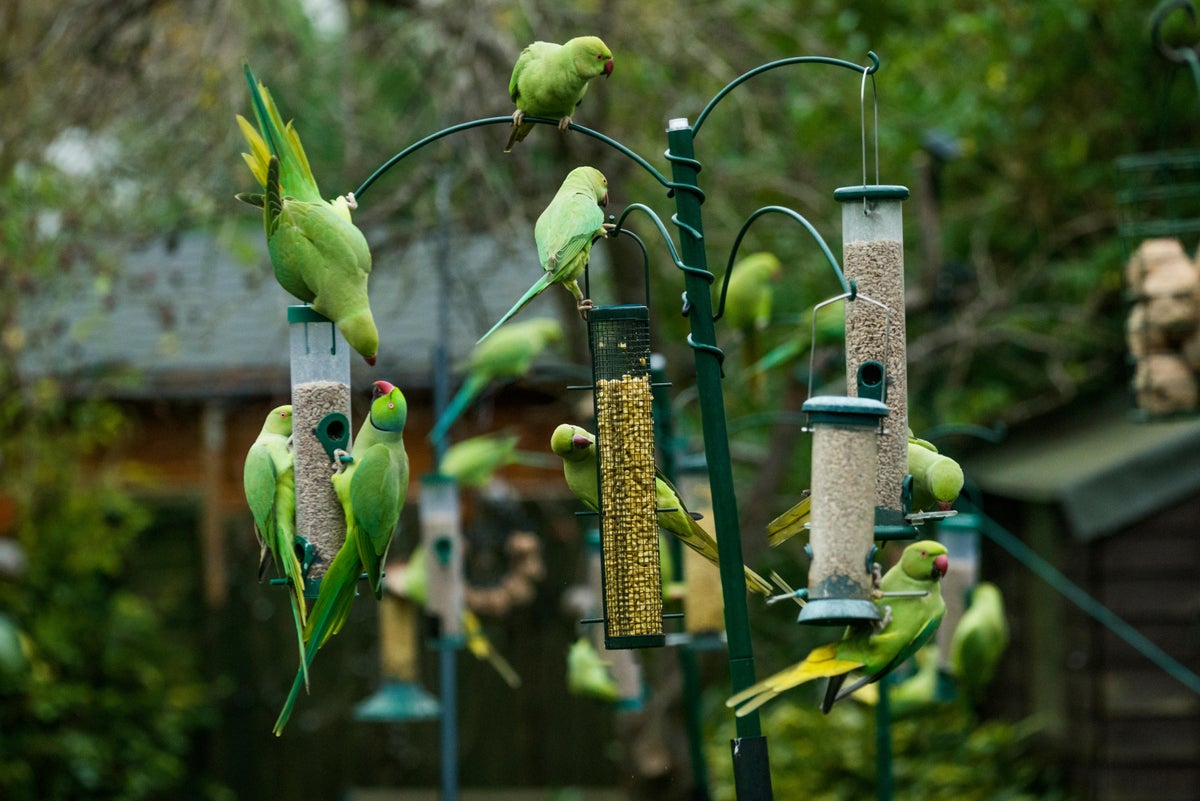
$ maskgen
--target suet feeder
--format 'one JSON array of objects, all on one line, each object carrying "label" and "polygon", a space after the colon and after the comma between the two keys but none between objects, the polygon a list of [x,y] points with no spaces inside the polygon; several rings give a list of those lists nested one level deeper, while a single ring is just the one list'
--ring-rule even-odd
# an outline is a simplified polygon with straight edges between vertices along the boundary
[{"label": "suet feeder", "polygon": [[637,304],[592,308],[587,317],[592,360],[598,470],[598,489],[603,569],[603,596],[606,649],[656,647],[664,645],[662,586],[657,515],[648,307]]},{"label": "suet feeder", "polygon": [[842,625],[880,620],[880,613],[872,598],[876,484],[881,420],[888,414],[888,407],[879,400],[865,397],[819,396],[806,401],[801,410],[807,414],[812,435],[812,498],[810,518],[810,541],[812,560],[808,576],[808,601],[799,614],[798,622],[825,625]]},{"label": "suet feeder", "polygon": [[418,608],[411,600],[388,593],[381,602],[379,616],[381,684],[377,691],[356,706],[354,715],[357,720],[373,722],[399,722],[434,719],[440,714],[440,706],[436,698],[423,688],[419,681],[418,634]]},{"label": "suet feeder", "polygon": [[878,445],[878,469],[874,494],[881,524],[902,526],[904,522],[901,502],[902,486],[907,473],[907,384],[903,241],[901,203],[910,193],[904,186],[878,184],[838,188],[833,195],[842,205],[843,241],[843,268],[846,279],[855,283],[857,291],[877,300],[877,304],[847,303],[845,316],[846,365],[849,394],[856,395],[858,378],[863,365],[872,361],[882,361],[885,381],[881,396],[874,396],[886,404],[888,411]]},{"label": "suet feeder", "polygon": [[296,533],[298,545],[306,551],[304,561],[312,563],[306,578],[305,595],[316,597],[318,583],[345,539],[345,522],[343,512],[330,480],[336,465],[336,451],[350,449],[350,348],[333,322],[306,306],[289,306],[288,311],[290,358],[292,387],[294,468],[296,493]]},{"label": "suet feeder", "polygon": [[426,612],[440,619],[440,633],[442,637],[455,638],[461,634],[465,592],[463,574],[463,538],[461,528],[461,512],[456,481],[439,473],[422,476],[419,509],[420,530],[428,574],[428,596]]}]

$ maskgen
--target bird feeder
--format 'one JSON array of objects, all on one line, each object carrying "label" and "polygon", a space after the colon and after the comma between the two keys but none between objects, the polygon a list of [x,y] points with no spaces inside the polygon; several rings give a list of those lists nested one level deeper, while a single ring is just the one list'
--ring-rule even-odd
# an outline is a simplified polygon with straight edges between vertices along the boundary
[{"label": "bird feeder", "polygon": [[419,683],[418,632],[418,610],[414,601],[389,593],[381,600],[379,618],[381,684],[377,691],[356,706],[354,714],[356,719],[371,722],[400,722],[433,719],[440,714],[440,703]]},{"label": "bird feeder", "polygon": [[812,558],[808,576],[808,601],[799,614],[798,622],[825,625],[845,625],[881,619],[879,611],[872,599],[876,485],[881,421],[889,412],[885,403],[868,397],[820,396],[807,400],[801,410],[807,414],[812,435],[812,497],[810,519],[810,543]]},{"label": "bird feeder", "polygon": [[[684,590],[683,600],[684,630],[689,636],[693,648],[724,648],[724,607],[719,569],[692,548],[685,547],[681,549]],[[679,469],[678,486],[681,496],[689,498],[689,508],[702,516],[698,523],[712,534],[712,508],[711,491],[705,460],[701,456]]]},{"label": "bird feeder", "polygon": [[838,188],[833,195],[842,203],[843,241],[843,266],[845,277],[856,285],[858,291],[878,301],[884,309],[875,304],[847,303],[845,315],[847,382],[852,396],[856,395],[856,380],[862,365],[877,359],[883,363],[885,379],[882,398],[888,410],[878,445],[878,470],[874,495],[881,524],[904,525],[901,498],[903,483],[907,474],[907,385],[903,242],[901,203],[909,194],[907,187],[890,185],[866,185]]},{"label": "bird feeder", "polygon": [[656,495],[648,307],[639,304],[592,308],[587,317],[592,356],[593,382],[598,468],[598,489],[603,569],[603,596],[606,649],[656,647],[665,643]]},{"label": "bird feeder", "polygon": [[420,530],[428,574],[428,596],[426,612],[440,619],[440,633],[442,637],[455,638],[461,634],[465,592],[463,576],[463,538],[461,528],[461,513],[457,486],[453,479],[440,474],[428,474],[422,477],[419,510]]},{"label": "bird feeder", "polygon": [[[634,712],[643,708],[646,692],[641,663],[630,650],[622,649],[605,653],[604,658],[608,664],[608,669],[617,687],[616,708],[621,711]],[[588,586],[594,591],[592,597],[597,605],[602,602],[604,581],[603,574],[603,562],[600,532],[592,528],[586,535],[586,570]],[[589,633],[594,647],[599,651],[606,647],[602,641],[606,636],[599,638]]]},{"label": "bird feeder", "polygon": [[306,551],[303,563],[312,562],[306,577],[305,596],[315,597],[320,579],[345,539],[345,517],[330,480],[335,468],[336,451],[350,449],[350,349],[333,322],[306,306],[289,306],[288,313],[291,376],[292,384],[294,473],[296,492],[296,532],[299,545]]}]

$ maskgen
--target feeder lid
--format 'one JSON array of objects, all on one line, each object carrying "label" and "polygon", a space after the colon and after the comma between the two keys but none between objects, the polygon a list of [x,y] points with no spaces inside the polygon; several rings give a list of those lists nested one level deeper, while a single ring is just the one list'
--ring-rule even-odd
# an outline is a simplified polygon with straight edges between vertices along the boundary
[{"label": "feeder lid", "polygon": [[808,399],[802,406],[802,411],[808,415],[811,423],[829,423],[846,425],[877,426],[881,418],[886,417],[889,411],[885,403],[871,398],[840,396],[819,396]]},{"label": "feeder lid", "polygon": [[837,188],[834,192],[835,200],[843,202],[861,200],[907,200],[910,194],[908,187],[897,185],[861,185]]},{"label": "feeder lid", "polygon": [[386,679],[374,694],[358,704],[355,708],[354,715],[357,720],[377,722],[388,722],[436,719],[440,715],[441,709],[438,700],[416,682]]},{"label": "feeder lid", "polygon": [[305,304],[303,305],[292,305],[287,307],[287,319],[288,323],[332,323],[332,321],[314,310],[311,306]]}]

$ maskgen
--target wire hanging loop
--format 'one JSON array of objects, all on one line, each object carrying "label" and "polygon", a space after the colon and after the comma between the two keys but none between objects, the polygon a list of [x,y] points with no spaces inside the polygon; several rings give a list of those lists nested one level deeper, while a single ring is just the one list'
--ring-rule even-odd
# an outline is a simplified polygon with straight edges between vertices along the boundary
[{"label": "wire hanging loop", "polygon": [[1199,94],[1200,91],[1200,42],[1189,47],[1171,47],[1163,41],[1161,28],[1164,21],[1173,12],[1180,9],[1185,10],[1192,25],[1196,25],[1197,17],[1195,8],[1191,0],[1168,0],[1157,7],[1151,16],[1151,39],[1153,44],[1163,58],[1172,63],[1185,63],[1189,66]]},{"label": "wire hanging loop", "polygon": [[890,349],[891,323],[891,310],[886,304],[858,292],[856,282],[849,280],[850,290],[839,295],[827,299],[813,306],[810,339],[810,359],[808,381],[808,397],[813,397],[813,378],[815,374],[815,354],[817,342],[817,318],[819,310],[826,306],[843,301],[855,302],[862,300],[883,310],[884,316],[884,333],[882,363],[886,364]]},{"label": "wire hanging loop", "polygon": [[[612,226],[605,237],[597,235],[593,240],[593,244],[601,238],[611,240],[623,235],[632,239],[640,249],[643,257],[643,275],[645,292],[644,297],[645,306],[650,307],[650,261],[647,247],[644,241],[630,229],[617,227],[614,215],[609,215],[607,224]],[[584,291],[585,297],[590,297],[590,259],[584,270]],[[626,213],[622,213],[623,220]]]},{"label": "wire hanging loop", "polygon": [[[860,87],[860,120],[861,140],[863,187],[867,186],[867,155],[866,132],[865,92],[868,76],[870,77],[873,95],[873,126],[875,185],[879,185],[879,152],[878,93],[873,71],[864,70]],[[867,200],[864,194],[864,214],[868,209]]]}]

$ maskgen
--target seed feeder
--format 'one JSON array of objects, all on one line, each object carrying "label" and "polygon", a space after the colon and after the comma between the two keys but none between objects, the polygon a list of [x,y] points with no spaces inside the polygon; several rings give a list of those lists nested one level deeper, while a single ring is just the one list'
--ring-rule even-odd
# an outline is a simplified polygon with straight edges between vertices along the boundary
[{"label": "seed feeder", "polygon": [[440,703],[419,683],[418,634],[418,610],[414,601],[389,593],[381,601],[379,617],[381,685],[374,693],[355,707],[354,715],[357,720],[372,722],[401,722],[433,719],[440,715]]},{"label": "seed feeder", "polygon": [[599,515],[603,569],[603,596],[606,649],[658,647],[665,643],[656,497],[648,306],[641,305],[595,307],[587,314],[592,359],[598,477]]},{"label": "seed feeder", "polygon": [[[618,689],[614,703],[617,710],[625,712],[637,712],[643,708],[646,696],[646,689],[641,663],[629,649],[621,649],[603,653],[603,657],[607,663],[608,671]],[[585,568],[588,586],[591,591],[592,606],[587,610],[590,615],[602,604],[604,581],[601,536],[597,528],[589,528],[585,538]],[[607,648],[604,642],[608,634],[601,637],[589,632],[588,636],[597,651]]]},{"label": "seed feeder", "polygon": [[426,612],[440,619],[440,635],[444,638],[456,639],[461,635],[465,593],[463,577],[463,538],[461,528],[461,515],[457,486],[453,479],[441,474],[428,474],[422,477],[419,510],[420,530],[428,574],[428,596]]},{"label": "seed feeder", "polygon": [[[716,650],[724,647],[725,622],[719,570],[692,548],[684,547],[681,551],[684,588],[683,600],[684,630],[692,647],[701,650]],[[712,534],[712,500],[705,458],[700,454],[680,465],[677,484],[681,496],[688,498],[689,508],[702,516],[698,522]]]},{"label": "seed feeder", "polygon": [[350,450],[350,349],[335,324],[306,305],[288,307],[289,339],[292,388],[294,469],[296,493],[296,544],[303,552],[302,564],[307,568],[305,595],[315,599],[321,578],[345,539],[345,519],[330,478],[334,471],[338,450]]}]

